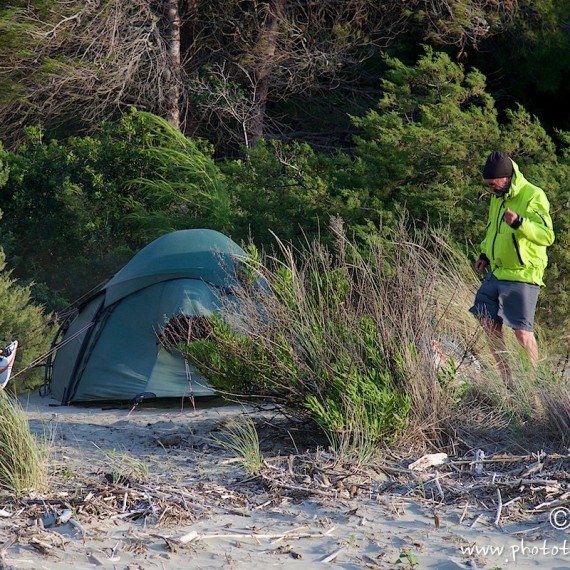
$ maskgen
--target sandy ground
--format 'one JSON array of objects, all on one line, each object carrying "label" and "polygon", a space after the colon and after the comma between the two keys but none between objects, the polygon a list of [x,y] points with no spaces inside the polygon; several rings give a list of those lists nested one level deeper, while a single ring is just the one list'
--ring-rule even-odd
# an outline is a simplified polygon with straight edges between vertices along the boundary
[{"label": "sandy ground", "polygon": [[[567,530],[553,528],[547,513],[499,528],[494,525],[495,507],[470,503],[468,498],[450,505],[429,497],[409,497],[380,470],[359,491],[328,492],[322,473],[321,492],[303,493],[280,471],[274,487],[249,475],[227,451],[214,444],[211,438],[231,419],[245,414],[242,405],[191,408],[140,406],[129,414],[129,408],[61,407],[52,399],[33,396],[19,398],[34,433],[53,434],[51,492],[16,502],[2,494],[0,509],[0,568],[27,569],[80,570],[89,568],[136,569],[172,569],[319,568],[327,566],[346,569],[369,568],[403,569],[514,568],[570,568],[570,541],[566,548]],[[301,426],[271,430],[272,412],[255,411],[268,427],[261,440],[265,458],[286,457],[311,440]],[[128,473],[122,480],[116,475]]]}]

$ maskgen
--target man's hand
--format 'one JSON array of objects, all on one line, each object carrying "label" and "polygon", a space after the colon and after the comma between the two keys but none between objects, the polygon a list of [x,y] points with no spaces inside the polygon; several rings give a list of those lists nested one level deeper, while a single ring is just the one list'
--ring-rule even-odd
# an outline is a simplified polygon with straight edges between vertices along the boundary
[{"label": "man's hand", "polygon": [[518,214],[512,211],[508,208],[507,208],[504,214],[503,218],[506,223],[510,226],[518,219]]},{"label": "man's hand", "polygon": [[480,258],[476,261],[475,267],[476,271],[480,273],[487,269],[489,265],[489,262],[484,259]]}]

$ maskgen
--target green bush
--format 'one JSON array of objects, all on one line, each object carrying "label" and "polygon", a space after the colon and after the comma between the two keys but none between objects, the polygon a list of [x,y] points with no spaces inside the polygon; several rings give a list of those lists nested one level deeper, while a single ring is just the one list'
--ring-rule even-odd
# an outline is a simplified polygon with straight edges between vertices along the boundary
[{"label": "green bush", "polygon": [[4,186],[8,180],[9,170],[6,159],[8,155],[4,149],[2,144],[0,141],[0,189]]},{"label": "green bush", "polygon": [[0,188],[5,177],[2,168],[5,163],[11,172],[0,194],[0,204],[5,215],[0,230],[0,241],[17,277],[49,285],[56,296],[74,300],[118,270],[132,254],[150,241],[167,232],[194,227],[209,227],[223,231],[231,230],[232,209],[222,176],[212,159],[207,145],[187,138],[159,117],[132,110],[115,123],[103,123],[96,135],[70,138],[65,141],[46,140],[40,127],[27,129],[28,140],[16,152],[0,154]]},{"label": "green bush", "polygon": [[447,376],[434,363],[430,340],[451,334],[465,347],[476,325],[466,311],[475,289],[473,276],[461,255],[445,245],[440,236],[421,232],[411,236],[404,227],[383,239],[371,237],[366,248],[348,241],[338,220],[332,230],[336,238],[335,247],[327,248],[315,241],[305,250],[296,250],[281,243],[280,257],[264,257],[252,268],[268,283],[270,294],[263,288],[247,285],[226,301],[221,316],[212,317],[213,332],[209,339],[186,343],[180,338],[179,349],[222,392],[250,395],[269,394],[296,411],[307,413],[322,427],[337,447],[389,441],[408,427],[434,429],[449,416],[450,407],[457,404],[457,390],[448,389]]},{"label": "green bush", "polygon": [[481,169],[489,152],[498,148],[513,157],[528,180],[542,187],[551,201],[556,241],[549,251],[551,262],[545,275],[546,289],[542,292],[537,319],[543,322],[551,340],[561,336],[570,322],[570,304],[566,279],[570,262],[569,236],[570,220],[566,205],[569,198],[570,158],[568,133],[556,133],[556,143],[536,119],[518,104],[500,117],[492,97],[487,93],[486,78],[475,69],[469,71],[445,54],[427,48],[415,65],[407,65],[397,59],[387,58],[388,72],[382,80],[384,95],[376,107],[363,116],[352,119],[362,132],[356,141],[354,170],[341,171],[343,187],[353,189],[347,195],[360,207],[351,214],[352,225],[365,227],[375,211],[386,223],[395,224],[397,210],[407,210],[412,218],[433,224],[441,220],[449,226],[455,242],[461,244],[473,261],[477,258],[487,219],[488,195],[481,187]]},{"label": "green bush", "polygon": [[11,278],[11,272],[6,269],[5,255],[0,247],[0,330],[5,343],[15,339],[19,340],[19,346],[14,367],[8,389],[19,391],[25,391],[40,387],[43,376],[41,370],[31,368],[18,376],[18,371],[32,363],[48,351],[53,334],[51,327],[51,315],[44,312],[43,308],[31,302],[31,286],[21,286]]}]

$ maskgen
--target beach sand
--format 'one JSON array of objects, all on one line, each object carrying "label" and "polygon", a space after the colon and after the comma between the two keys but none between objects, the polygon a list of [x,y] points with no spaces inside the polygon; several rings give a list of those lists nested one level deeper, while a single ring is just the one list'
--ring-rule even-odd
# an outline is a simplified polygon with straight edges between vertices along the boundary
[{"label": "beach sand", "polygon": [[[434,467],[423,474],[424,486],[410,488],[378,467],[348,478],[333,462],[324,468],[329,456],[303,425],[288,425],[269,407],[247,409],[240,405],[206,406],[174,403],[171,409],[144,404],[131,411],[125,408],[58,406],[55,400],[34,395],[19,398],[34,433],[52,437],[50,491],[15,500],[4,491],[0,506],[0,568],[70,570],[105,568],[126,570],[145,569],[191,569],[318,568],[452,569],[467,568],[570,568],[570,545],[565,552],[567,530],[553,528],[547,511],[531,517],[513,517],[496,526],[497,503],[458,496],[451,502],[434,492]],[[230,421],[247,413],[257,420],[268,471],[265,477],[251,477],[231,454],[212,439]],[[516,508],[516,500],[503,509]]]}]

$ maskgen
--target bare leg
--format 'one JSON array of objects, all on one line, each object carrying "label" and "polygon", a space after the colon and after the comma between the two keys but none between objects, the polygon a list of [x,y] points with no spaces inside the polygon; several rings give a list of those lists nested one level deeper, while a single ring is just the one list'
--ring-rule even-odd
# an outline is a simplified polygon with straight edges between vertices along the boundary
[{"label": "bare leg", "polygon": [[517,339],[520,344],[524,349],[527,355],[529,361],[533,368],[536,368],[538,364],[538,348],[536,340],[533,332],[526,331],[522,330],[515,330],[515,335]]},{"label": "bare leg", "polygon": [[508,351],[504,339],[502,329],[502,324],[487,318],[481,318],[481,324],[489,342],[489,347],[497,363],[502,379],[508,387],[513,387],[512,373],[508,361]]}]

